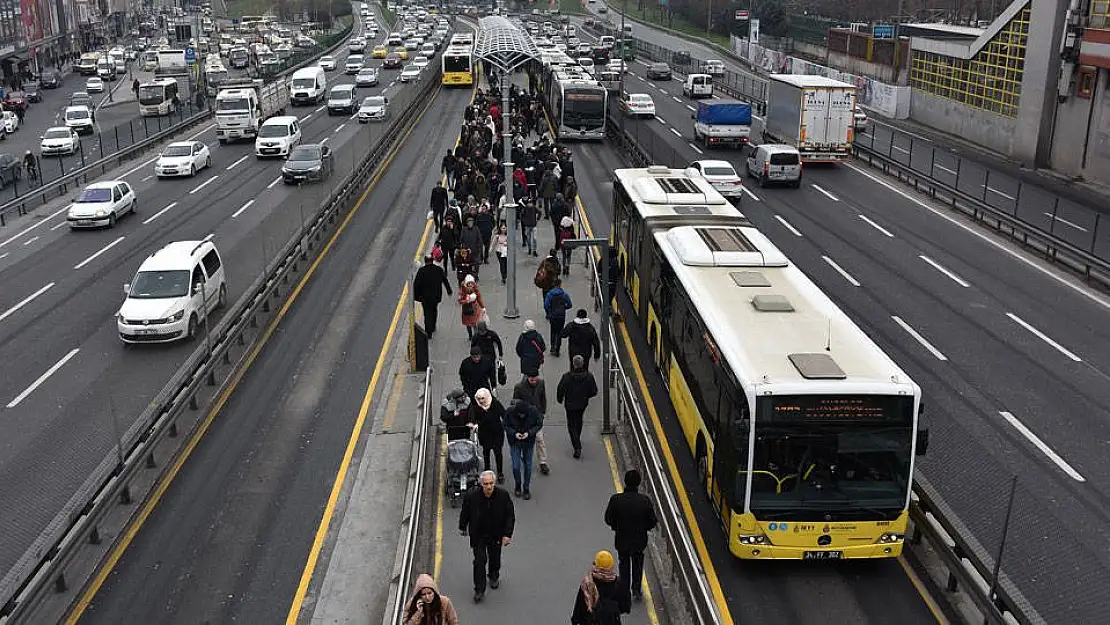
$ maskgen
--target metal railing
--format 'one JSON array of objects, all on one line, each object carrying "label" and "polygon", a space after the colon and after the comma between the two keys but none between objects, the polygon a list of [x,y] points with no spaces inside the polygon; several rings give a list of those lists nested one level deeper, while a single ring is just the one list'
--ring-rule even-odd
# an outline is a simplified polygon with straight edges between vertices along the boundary
[{"label": "metal railing", "polygon": [[[356,205],[363,187],[387,158],[392,149],[428,105],[439,86],[438,74],[428,73],[422,77],[418,89],[393,95],[398,115],[379,136],[369,127],[371,145],[350,142],[352,169],[350,175],[334,186],[324,201],[317,202],[316,214],[305,214],[288,241],[222,319],[200,344],[127,431],[59,514],[0,583],[0,625],[23,622],[53,592],[68,592],[72,578],[82,581],[91,571],[84,569],[70,573],[68,569],[84,546],[101,544],[102,536],[122,534],[101,527],[113,509],[136,502],[131,486],[146,471],[160,468],[155,453],[167,438],[179,438],[165,454],[172,461],[188,437],[179,437],[179,424],[185,414],[200,410],[203,389],[217,386],[219,378],[226,383],[244,366],[251,346],[261,338],[260,326],[276,311],[275,303],[290,292],[286,285],[310,266],[310,257],[320,253],[322,236],[342,223],[341,217]],[[192,427],[200,427],[204,419],[197,419]],[[356,160],[357,154],[366,154],[361,160]]]}]

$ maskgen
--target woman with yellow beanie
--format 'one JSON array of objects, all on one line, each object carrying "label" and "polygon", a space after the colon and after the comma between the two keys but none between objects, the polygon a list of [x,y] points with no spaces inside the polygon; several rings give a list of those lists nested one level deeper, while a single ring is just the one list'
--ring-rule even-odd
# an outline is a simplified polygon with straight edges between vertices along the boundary
[{"label": "woman with yellow beanie", "polygon": [[620,625],[622,613],[629,614],[631,607],[631,598],[625,590],[625,585],[620,583],[612,554],[607,551],[599,551],[596,555],[590,571],[585,575],[580,584],[571,618],[572,625]]}]

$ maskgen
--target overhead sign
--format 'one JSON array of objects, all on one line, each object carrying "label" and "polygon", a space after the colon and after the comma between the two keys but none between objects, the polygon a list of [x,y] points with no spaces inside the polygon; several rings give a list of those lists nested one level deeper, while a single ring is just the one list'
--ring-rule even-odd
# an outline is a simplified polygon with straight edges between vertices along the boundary
[{"label": "overhead sign", "polygon": [[895,27],[891,24],[877,24],[872,27],[872,37],[879,39],[892,39],[894,36]]},{"label": "overhead sign", "polygon": [[734,18],[737,21],[747,21],[750,17],[750,12],[747,10],[736,10]]},{"label": "overhead sign", "polygon": [[196,63],[196,49],[193,47],[185,47],[185,59],[187,63]]}]

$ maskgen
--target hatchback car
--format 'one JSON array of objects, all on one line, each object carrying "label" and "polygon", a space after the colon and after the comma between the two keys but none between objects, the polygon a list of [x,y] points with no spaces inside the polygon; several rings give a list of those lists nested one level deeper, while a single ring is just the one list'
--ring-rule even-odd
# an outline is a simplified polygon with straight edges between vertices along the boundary
[{"label": "hatchback car", "polygon": [[326,71],[333,71],[337,68],[337,63],[336,59],[332,56],[322,56],[318,62],[319,67],[320,67]]},{"label": "hatchback car", "polygon": [[332,87],[328,95],[327,104],[328,114],[332,115],[345,113],[348,114],[353,114],[357,107],[357,103],[354,85],[345,84]]},{"label": "hatchback car", "polygon": [[355,78],[355,83],[357,87],[372,87],[378,85],[379,81],[378,72],[377,68],[372,67],[368,67],[360,70]]},{"label": "hatchback car", "polygon": [[397,69],[402,67],[402,60],[399,54],[390,52],[385,58],[383,62],[382,67],[386,69]]},{"label": "hatchback car", "polygon": [[86,80],[85,87],[86,92],[91,93],[102,93],[104,90],[104,83],[102,79],[98,77],[91,77]]},{"label": "hatchback car", "polygon": [[421,73],[421,67],[411,64],[403,68],[400,76],[401,82],[408,82],[417,80]]},{"label": "hatchback car", "polygon": [[672,69],[665,63],[651,63],[648,67],[646,73],[647,78],[658,80],[672,80]]},{"label": "hatchback car", "polygon": [[655,103],[649,94],[638,93],[628,94],[620,100],[620,107],[625,114],[634,117],[655,117],[656,113]]},{"label": "hatchback car", "polygon": [[322,181],[329,177],[333,169],[333,157],[329,147],[325,144],[302,144],[292,150],[282,167],[282,179],[285,184],[295,184],[305,182]]},{"label": "hatchback car", "polygon": [[740,198],[743,193],[743,181],[729,162],[722,160],[699,160],[691,163],[686,170],[688,176],[703,178],[708,182],[723,196],[727,198]]},{"label": "hatchback car", "polygon": [[140,266],[132,281],[122,287],[126,298],[117,313],[117,329],[121,340],[126,343],[168,342],[193,337],[203,319],[213,311],[226,305],[227,295],[224,264],[212,241],[179,241],[168,244],[147,258]]},{"label": "hatchback car", "polygon": [[752,149],[746,160],[747,175],[758,179],[761,187],[777,183],[784,183],[796,188],[800,187],[802,175],[802,165],[799,152],[795,147],[783,144],[764,144]]},{"label": "hatchback car", "polygon": [[157,177],[184,176],[195,176],[200,170],[210,166],[211,158],[208,146],[201,141],[183,141],[171,143],[164,149],[155,164],[155,173]]},{"label": "hatchback car", "polygon": [[384,45],[377,45],[372,49],[371,56],[374,59],[384,59],[388,53],[388,48]]},{"label": "hatchback car", "polygon": [[384,120],[388,114],[388,101],[386,97],[382,96],[371,96],[365,98],[362,102],[357,114],[358,121],[361,123],[367,123],[371,121],[377,121]]},{"label": "hatchback car", "polygon": [[428,58],[424,56],[417,56],[413,59],[412,64],[418,67],[422,70],[430,64],[430,62]]},{"label": "hatchback car", "polygon": [[86,187],[69,207],[67,213],[67,221],[72,229],[103,226],[114,227],[119,217],[125,214],[135,212],[136,198],[134,191],[127,182],[119,180],[95,182]]},{"label": "hatchback car", "polygon": [[41,137],[40,148],[42,156],[67,155],[71,155],[76,153],[80,148],[80,138],[78,134],[74,129],[62,126],[63,127],[56,127],[48,128]]}]

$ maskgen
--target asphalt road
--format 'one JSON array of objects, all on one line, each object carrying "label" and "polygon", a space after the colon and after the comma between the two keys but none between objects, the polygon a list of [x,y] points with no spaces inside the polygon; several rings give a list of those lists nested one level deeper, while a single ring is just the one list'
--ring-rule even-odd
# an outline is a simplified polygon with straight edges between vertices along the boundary
[{"label": "asphalt road", "polygon": [[[1075,580],[1105,579],[1110,573],[1110,545],[1103,530],[1108,520],[1106,441],[1110,440],[1107,407],[1110,403],[1110,335],[1104,321],[1110,302],[1069,277],[978,231],[862,167],[850,164],[837,167],[807,166],[802,189],[760,188],[749,178],[741,210],[922,385],[926,396],[925,424],[932,427],[931,451],[919,467],[990,553],[996,553],[1011,476],[1017,476],[1019,491],[1003,567],[1050,622],[1096,621],[1108,608],[1103,598]],[[634,63],[625,89],[654,96],[657,118],[625,122],[641,142],[673,156],[669,165],[682,166],[695,159],[725,159],[743,173],[743,151],[708,151],[692,143],[691,101],[682,97],[679,82],[655,83],[643,78],[644,64]],[[589,163],[598,148],[583,146],[577,149]],[[1045,527],[1068,528],[1045,541]],[[596,201],[607,203],[604,188]]]},{"label": "asphalt road", "polygon": [[[4,230],[0,247],[0,347],[5,355],[0,376],[0,495],[8,510],[0,521],[0,570],[7,572],[131,424],[196,345],[192,343],[142,346],[125,350],[117,337],[114,315],[122,299],[121,287],[149,254],[170,241],[212,237],[224,257],[231,300],[238,297],[326,195],[327,186],[287,187],[280,183],[280,161],[256,161],[252,142],[218,146],[212,124],[189,135],[211,146],[213,166],[193,179],[155,180],[150,159],[115,175],[133,185],[139,201],[137,215],[124,217],[114,230],[70,232],[65,223],[66,202],[55,201]],[[382,129],[378,124],[361,125],[346,117],[330,117],[320,108],[290,109],[301,117],[305,142],[326,141],[334,148],[338,181]],[[400,86],[389,87],[397,72],[384,72],[380,88],[359,90],[362,97],[388,89],[399,106],[406,100]],[[332,82],[352,82],[351,77],[333,75]]]}]

